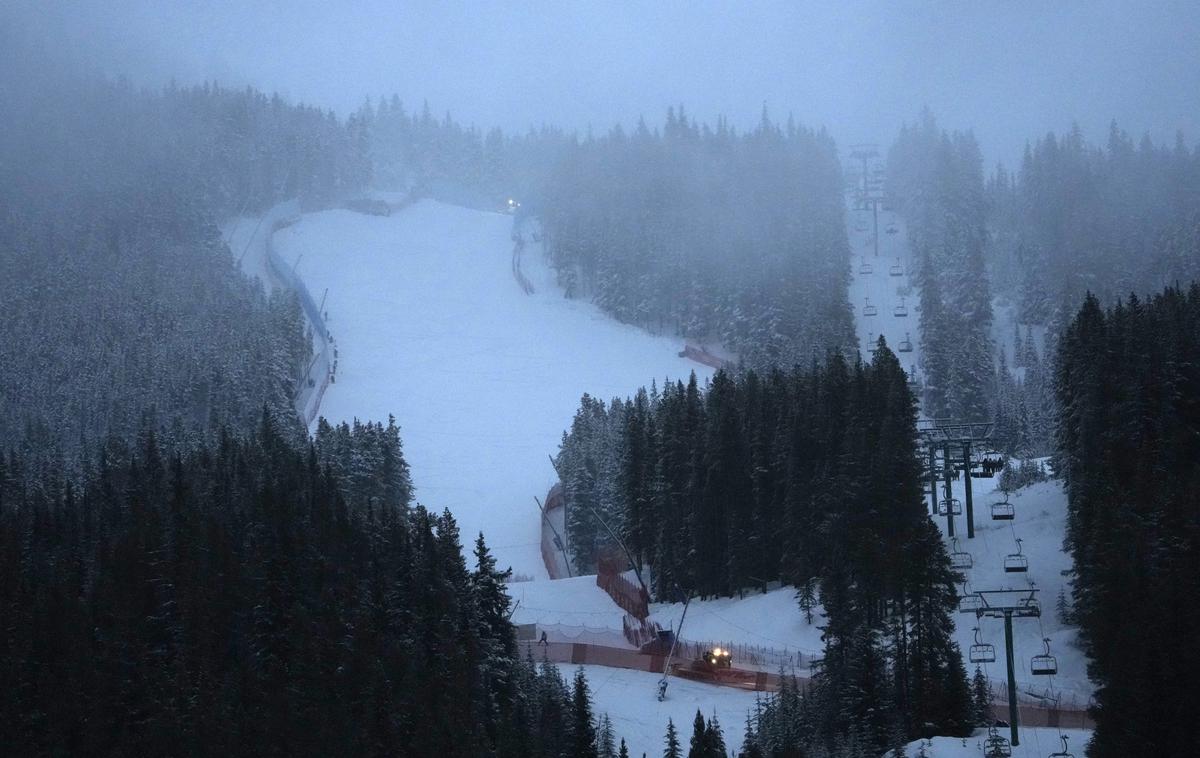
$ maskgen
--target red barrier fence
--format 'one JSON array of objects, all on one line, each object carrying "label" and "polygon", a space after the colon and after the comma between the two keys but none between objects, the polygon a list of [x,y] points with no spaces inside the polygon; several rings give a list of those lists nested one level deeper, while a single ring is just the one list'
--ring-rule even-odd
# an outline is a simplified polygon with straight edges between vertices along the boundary
[{"label": "red barrier fence", "polygon": [[[597,665],[662,674],[665,664],[665,656],[643,654],[636,651],[580,643],[540,642],[525,640],[520,642],[520,653],[523,657],[528,654],[536,661],[544,660],[556,663],[568,663],[578,665]],[[737,679],[730,677],[723,681],[703,680],[709,683],[756,691],[778,691],[780,682],[777,675],[761,672],[740,672],[746,675]],[[699,679],[695,676],[688,676],[684,666],[672,665],[673,674],[684,678]]]},{"label": "red barrier fence", "polygon": [[562,535],[565,531],[565,514],[563,510],[564,500],[561,483],[556,482],[548,492],[544,506],[541,533],[540,547],[543,561],[550,579],[560,579],[569,577],[570,573],[562,547],[556,543],[555,529]]},{"label": "red barrier fence", "polygon": [[[534,660],[581,665],[597,665],[662,674],[666,656],[644,654],[637,651],[583,643],[549,642],[544,644],[532,639],[524,639],[519,642],[521,656],[530,655]],[[1049,727],[1094,729],[1094,723],[1086,710],[1050,708],[1023,705],[1019,707],[1020,726],[1028,727]],[[762,671],[741,671],[742,676],[719,681],[690,676],[686,659],[681,663],[672,665],[673,674],[698,681],[750,690],[772,692],[778,691],[781,682],[778,674]],[[1008,720],[1007,704],[992,703],[991,718]],[[810,678],[797,676],[796,681],[802,689],[807,685]]]},{"label": "red barrier fence", "polygon": [[679,353],[679,357],[683,357],[713,368],[720,369],[728,366],[730,362],[711,353],[704,348],[695,346],[690,344],[685,344],[684,349]]},{"label": "red barrier fence", "polygon": [[649,597],[647,592],[639,585],[631,581],[622,574],[619,568],[621,564],[616,560],[602,557],[598,562],[597,585],[608,593],[615,603],[629,614],[640,621],[644,621],[649,615]]}]

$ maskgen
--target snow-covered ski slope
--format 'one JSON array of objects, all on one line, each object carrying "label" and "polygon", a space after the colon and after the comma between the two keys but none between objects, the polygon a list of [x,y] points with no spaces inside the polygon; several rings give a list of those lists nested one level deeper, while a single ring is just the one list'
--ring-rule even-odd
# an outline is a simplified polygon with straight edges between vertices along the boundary
[{"label": "snow-covered ski slope", "polygon": [[[879,255],[875,255],[873,238],[874,230],[872,210],[854,210],[853,201],[848,198],[847,229],[851,252],[851,280],[848,296],[853,310],[861,354],[864,360],[869,360],[877,339],[882,333],[891,350],[897,354],[901,364],[911,375],[920,368],[919,321],[919,291],[912,280],[916,262],[912,260],[903,219],[891,211],[879,210]],[[898,352],[905,338],[912,344],[913,352]],[[899,305],[908,311],[906,316],[895,315]],[[877,310],[876,315],[866,315],[868,304]],[[893,275],[894,267],[899,267],[900,276]],[[891,234],[886,233],[889,228],[896,230]]]},{"label": "snow-covered ski slope", "polygon": [[[1071,567],[1071,557],[1062,549],[1066,520],[1066,496],[1058,480],[1032,485],[1013,494],[1009,500],[1014,506],[1014,521],[992,521],[989,504],[1002,499],[1002,493],[992,490],[999,479],[973,479],[975,538],[967,540],[965,514],[955,518],[958,549],[972,554],[973,567],[962,572],[968,581],[967,591],[1014,589],[1019,591],[1035,587],[1042,607],[1042,618],[1013,619],[1016,681],[1022,702],[1033,703],[1059,697],[1062,709],[1085,710],[1094,689],[1086,673],[1086,658],[1077,645],[1077,630],[1061,623],[1056,607],[1060,591],[1070,592],[1065,574]],[[974,638],[972,628],[979,624],[982,641],[994,645],[997,656],[996,663],[983,665],[996,693],[1005,680],[1003,620],[955,614],[956,636],[966,658]],[[1030,658],[1044,652],[1043,639],[1049,637],[1051,652],[1057,660],[1058,672],[1054,677],[1031,674]],[[1004,570],[1004,557],[1017,552],[1017,538],[1022,539],[1021,552],[1029,560],[1027,573],[1009,573]],[[964,482],[960,479],[952,483],[953,497],[965,500]],[[945,516],[934,518],[945,537],[947,529]],[[946,538],[948,551],[953,542]],[[967,662],[969,673],[975,665]]]},{"label": "snow-covered ski slope", "polygon": [[[1044,728],[1022,728],[1020,735],[1020,745],[1011,748],[1013,758],[1043,758],[1062,749],[1061,735],[1067,736],[1069,751],[1076,756],[1083,756],[1085,746],[1091,738],[1091,732],[1087,730]],[[984,743],[988,736],[986,730],[976,730],[976,735],[966,738],[940,737],[912,742],[906,746],[904,755],[908,758],[923,756],[927,758],[980,758],[984,753]],[[1008,729],[1000,729],[1001,736],[1008,737]]]},{"label": "snow-covered ski slope", "polygon": [[336,383],[327,391],[320,414],[331,421],[397,418],[420,502],[433,509],[449,508],[458,519],[465,542],[482,530],[502,566],[511,565],[516,573],[541,578],[546,576],[539,548],[539,516],[533,497],[543,497],[555,478],[547,456],[555,452],[584,392],[603,398],[624,397],[654,379],[685,378],[692,370],[705,379],[713,370],[676,356],[683,343],[615,322],[587,302],[565,299],[543,262],[539,245],[527,242],[523,257],[524,272],[536,291],[526,296],[512,274],[513,217],[422,200],[388,218],[337,210],[311,214],[275,236],[276,248],[287,262],[298,262],[297,270],[317,299],[328,288],[325,308],[340,351]]},{"label": "snow-covered ski slope", "polygon": [[722,728],[726,745],[732,753],[739,749],[744,738],[746,715],[754,711],[756,699],[762,694],[671,677],[666,701],[659,702],[656,697],[657,683],[662,675],[646,672],[589,665],[558,664],[561,672],[568,681],[580,667],[585,671],[593,697],[593,708],[597,715],[608,713],[618,738],[625,738],[630,756],[659,756],[663,754],[668,719],[673,720],[685,753],[692,733],[694,717],[698,709],[707,719],[716,716]]}]

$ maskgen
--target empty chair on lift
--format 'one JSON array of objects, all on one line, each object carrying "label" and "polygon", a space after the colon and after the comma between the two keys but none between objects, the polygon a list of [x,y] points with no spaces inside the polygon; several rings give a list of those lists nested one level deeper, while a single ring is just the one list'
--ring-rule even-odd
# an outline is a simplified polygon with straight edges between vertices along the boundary
[{"label": "empty chair on lift", "polygon": [[1036,655],[1031,659],[1030,668],[1032,674],[1037,675],[1053,675],[1057,674],[1057,665],[1056,658],[1050,653],[1049,638],[1044,638],[1045,653]]},{"label": "empty chair on lift", "polygon": [[905,304],[905,300],[902,296],[900,304],[894,307],[893,312],[894,317],[908,317],[908,310]]},{"label": "empty chair on lift", "polygon": [[968,552],[959,550],[958,545],[958,539],[954,538],[952,544],[953,548],[950,554],[950,560],[951,568],[955,570],[962,570],[971,569],[973,565],[972,555]]},{"label": "empty chair on lift", "polygon": [[913,352],[913,344],[910,339],[907,331],[903,340],[898,344],[898,352],[905,353]]},{"label": "empty chair on lift", "polygon": [[996,661],[996,653],[993,644],[983,642],[980,638],[980,629],[976,626],[973,631],[975,635],[975,643],[970,646],[969,651],[969,659],[971,663],[992,663]]},{"label": "empty chair on lift", "polygon": [[1017,552],[1009,555],[1005,556],[1003,565],[1005,573],[1024,573],[1028,571],[1028,560],[1022,553],[1022,539],[1016,538]]},{"label": "empty chair on lift", "polygon": [[976,614],[984,605],[982,597],[976,593],[968,593],[966,590],[966,585],[964,582],[964,594],[959,598],[958,607],[958,612],[966,614]]},{"label": "empty chair on lift", "polygon": [[857,272],[861,275],[868,275],[873,273],[873,265],[864,258],[861,263]]},{"label": "empty chair on lift", "polygon": [[877,314],[877,308],[869,303],[869,298],[865,298],[865,304],[863,310],[863,317],[876,316]]},{"label": "empty chair on lift", "polygon": [[1000,735],[998,729],[994,726],[989,727],[989,735],[984,745],[984,754],[985,758],[1009,758],[1012,754],[1012,749],[1008,739]]},{"label": "empty chair on lift", "polygon": [[938,505],[939,515],[962,515],[962,505],[961,501],[955,498],[941,499]]},{"label": "empty chair on lift", "polygon": [[1005,520],[1014,520],[1015,514],[1015,510],[1013,504],[1009,503],[1007,493],[1005,493],[1004,500],[991,503],[991,518],[996,521]]},{"label": "empty chair on lift", "polygon": [[1033,615],[1040,616],[1041,614],[1041,607],[1040,602],[1032,593],[1030,596],[1023,598],[1018,601],[1018,607],[1031,611]]},{"label": "empty chair on lift", "polygon": [[1068,742],[1068,735],[1059,735],[1062,742],[1062,750],[1050,754],[1048,758],[1074,758],[1074,755],[1069,751]]},{"label": "empty chair on lift", "polygon": [[896,263],[889,267],[889,275],[893,277],[899,277],[903,276],[904,270],[898,258]]}]

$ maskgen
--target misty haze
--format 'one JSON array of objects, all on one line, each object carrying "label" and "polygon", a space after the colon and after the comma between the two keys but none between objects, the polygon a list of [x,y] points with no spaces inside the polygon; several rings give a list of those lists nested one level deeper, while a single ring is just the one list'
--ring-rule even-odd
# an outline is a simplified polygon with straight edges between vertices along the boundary
[{"label": "misty haze", "polygon": [[1192,2],[551,2],[7,0],[0,7],[0,753],[7,755],[264,755],[558,758],[1172,757],[1193,755],[1200,613],[1200,6]]}]

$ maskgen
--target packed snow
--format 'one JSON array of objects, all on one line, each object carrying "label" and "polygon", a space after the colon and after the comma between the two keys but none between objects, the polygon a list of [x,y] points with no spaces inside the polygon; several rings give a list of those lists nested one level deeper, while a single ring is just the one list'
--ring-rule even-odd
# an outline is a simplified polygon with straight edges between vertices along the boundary
[{"label": "packed snow", "polygon": [[517,574],[546,577],[539,546],[539,515],[533,497],[543,497],[556,477],[547,456],[555,452],[584,392],[603,398],[624,397],[655,379],[710,376],[712,370],[677,356],[683,342],[612,321],[589,302],[564,299],[536,244],[527,240],[522,269],[536,291],[526,296],[512,274],[513,217],[422,200],[386,218],[338,210],[311,214],[275,236],[276,247],[319,299],[325,290],[330,329],[340,348],[336,383],[326,392],[321,414],[331,421],[398,419],[419,502],[436,509],[449,508],[458,519],[465,542],[483,530],[502,567],[510,564]]},{"label": "packed snow", "polygon": [[657,685],[662,675],[647,672],[588,665],[558,664],[563,676],[569,680],[580,667],[585,671],[593,697],[593,709],[597,717],[607,712],[618,738],[625,738],[630,756],[659,756],[663,754],[668,718],[674,722],[682,745],[686,751],[697,709],[708,719],[715,714],[722,728],[726,746],[735,753],[744,739],[746,716],[754,710],[759,693],[701,683],[673,677],[669,681],[667,697],[663,702],[657,701]]},{"label": "packed snow", "polygon": [[[1036,588],[1042,609],[1042,618],[1013,619],[1017,686],[1023,702],[1044,702],[1060,697],[1060,708],[1076,710],[1086,709],[1094,688],[1086,673],[1087,659],[1077,645],[1077,630],[1062,623],[1056,607],[1061,592],[1070,597],[1066,574],[1071,568],[1071,557],[1062,549],[1066,520],[1066,496],[1059,481],[1042,482],[1019,490],[1010,497],[1015,517],[1013,521],[992,521],[989,505],[1002,499],[1002,493],[994,489],[999,479],[973,479],[975,539],[967,539],[965,515],[955,517],[959,549],[972,555],[973,567],[962,572],[968,580],[968,591]],[[1003,620],[955,614],[956,637],[966,657],[975,637],[971,629],[978,623],[982,640],[996,647],[997,663],[982,665],[996,692],[1005,681]],[[1036,676],[1030,673],[1030,658],[1044,652],[1043,639],[1050,638],[1050,648],[1057,661],[1058,673],[1054,676]],[[1004,557],[1017,552],[1016,538],[1022,539],[1021,552],[1029,560],[1027,573],[1009,573],[1004,570]],[[966,501],[962,478],[953,482],[953,497]],[[947,531],[945,516],[934,519],[944,535]],[[948,551],[954,543],[946,538]],[[975,667],[968,662],[969,673]]]},{"label": "packed snow", "polygon": [[[919,317],[919,291],[914,282],[915,261],[911,257],[904,220],[892,211],[880,210],[878,227],[879,245],[877,257],[874,246],[874,222],[871,210],[855,210],[852,202],[848,201],[847,231],[851,252],[851,279],[848,295],[854,314],[861,355],[867,361],[881,333],[910,376],[920,370]],[[906,340],[912,345],[912,352],[898,352]],[[868,306],[875,309],[875,315],[866,315]]]},{"label": "packed snow", "polygon": [[[1023,728],[1020,733],[1020,744],[1011,748],[1013,758],[1044,758],[1048,755],[1062,750],[1063,744],[1059,735],[1067,736],[1069,752],[1077,756],[1084,756],[1084,748],[1092,736],[1089,730],[1044,728]],[[905,757],[910,758],[978,758],[984,754],[983,745],[988,736],[986,730],[977,730],[974,736],[966,738],[940,737],[912,742],[905,749]],[[1001,736],[1008,737],[1008,729],[1000,729]]]}]

